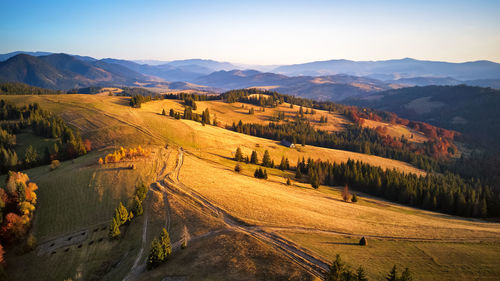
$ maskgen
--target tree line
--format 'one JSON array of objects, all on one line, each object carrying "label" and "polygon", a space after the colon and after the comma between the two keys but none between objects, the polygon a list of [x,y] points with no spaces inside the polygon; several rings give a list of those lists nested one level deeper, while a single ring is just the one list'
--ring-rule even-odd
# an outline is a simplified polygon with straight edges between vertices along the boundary
[{"label": "tree line", "polygon": [[115,211],[111,222],[109,228],[109,239],[118,239],[121,234],[120,227],[129,223],[136,217],[143,215],[143,209],[142,204],[146,197],[148,190],[147,186],[142,183],[137,186],[133,196],[132,206],[130,211],[120,202]]},{"label": "tree line", "polygon": [[[9,170],[14,170],[25,169],[41,165],[49,164],[53,160],[66,160],[75,158],[84,154],[92,148],[89,140],[83,141],[78,131],[71,128],[60,118],[47,111],[41,109],[39,105],[35,103],[23,106],[16,106],[0,99],[0,119],[1,123],[0,136],[0,170],[3,174]],[[29,127],[35,135],[47,138],[57,139],[52,148],[46,147],[44,151],[40,152],[31,146],[27,147],[24,155],[18,156],[14,149],[16,142],[16,134]]]},{"label": "tree line", "polygon": [[261,124],[249,123],[245,124],[240,121],[232,126],[226,126],[226,128],[237,132],[279,141],[285,139],[293,143],[297,143],[306,144],[329,148],[339,149],[368,154],[372,154],[383,157],[399,160],[410,163],[422,169],[429,171],[441,171],[437,161],[428,156],[412,152],[408,147],[413,145],[409,143],[399,148],[390,147],[386,144],[391,138],[382,137],[373,130],[355,125],[346,125],[344,130],[332,133],[313,128],[307,120],[303,120],[299,118],[292,122],[281,124],[271,122],[267,124]]},{"label": "tree line", "polygon": [[43,88],[33,86],[22,83],[16,82],[7,82],[5,83],[0,83],[0,94],[3,95],[53,95],[66,94],[65,91],[58,90],[54,90]]},{"label": "tree line", "polygon": [[358,161],[349,160],[340,164],[320,161],[309,158],[306,163],[304,157],[296,166],[296,176],[299,180],[305,175],[313,187],[319,184],[332,186],[347,185],[357,190],[403,204],[419,208],[467,217],[491,217],[500,215],[499,198],[493,193],[489,187],[476,180],[469,180],[450,173],[440,174],[428,174],[422,177],[412,173],[403,173],[396,170],[384,169]]}]

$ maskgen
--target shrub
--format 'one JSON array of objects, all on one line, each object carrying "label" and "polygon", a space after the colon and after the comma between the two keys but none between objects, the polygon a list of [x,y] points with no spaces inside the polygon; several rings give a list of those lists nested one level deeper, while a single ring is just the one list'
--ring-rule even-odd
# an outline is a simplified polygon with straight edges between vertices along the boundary
[{"label": "shrub", "polygon": [[240,173],[242,169],[240,165],[238,164],[236,165],[234,170],[239,173]]},{"label": "shrub", "polygon": [[53,160],[51,161],[50,170],[52,171],[56,169],[60,166],[60,161],[58,160]]},{"label": "shrub", "polygon": [[351,200],[354,204],[355,203],[358,201],[356,194],[353,194]]}]

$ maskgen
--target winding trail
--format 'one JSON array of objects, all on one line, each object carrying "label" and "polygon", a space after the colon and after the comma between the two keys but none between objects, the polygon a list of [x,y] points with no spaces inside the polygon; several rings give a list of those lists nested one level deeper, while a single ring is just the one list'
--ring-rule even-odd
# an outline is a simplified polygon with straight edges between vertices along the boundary
[{"label": "winding trail", "polygon": [[[297,264],[313,275],[322,278],[328,270],[328,262],[290,241],[276,234],[268,232],[259,227],[251,226],[243,222],[212,203],[207,199],[182,183],[179,179],[179,173],[183,163],[183,151],[180,147],[177,165],[173,173],[164,179],[161,186],[169,189],[168,193],[174,193],[181,196],[187,197],[202,207],[209,210],[214,216],[222,219],[228,230],[238,231],[246,234],[270,245],[284,254]],[[212,235],[218,231],[203,234],[206,236]],[[200,239],[195,237],[190,240]]]}]

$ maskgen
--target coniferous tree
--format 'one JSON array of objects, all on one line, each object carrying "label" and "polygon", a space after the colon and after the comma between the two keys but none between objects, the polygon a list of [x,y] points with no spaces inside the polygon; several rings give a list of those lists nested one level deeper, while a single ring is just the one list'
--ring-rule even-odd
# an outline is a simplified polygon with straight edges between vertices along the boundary
[{"label": "coniferous tree", "polygon": [[357,269],[355,279],[357,281],[368,281],[368,277],[367,279],[366,274],[362,266],[361,266]]},{"label": "coniferous tree", "polygon": [[250,163],[255,164],[259,163],[258,162],[258,156],[256,151],[254,151],[256,150],[252,151],[250,162]]},{"label": "coniferous tree", "polygon": [[116,219],[118,224],[121,225],[125,224],[127,221],[129,214],[129,213],[121,201],[115,211],[115,219]]},{"label": "coniferous tree", "polygon": [[239,146],[236,150],[235,155],[235,161],[241,162],[243,159],[243,155],[241,150]]},{"label": "coniferous tree", "polygon": [[272,162],[271,161],[270,155],[268,151],[269,150],[265,150],[264,155],[262,161],[262,166],[267,167],[271,167]]},{"label": "coniferous tree", "polygon": [[134,207],[133,211],[135,215],[135,216],[139,216],[143,214],[143,210],[142,201],[137,197],[139,196],[134,196]]},{"label": "coniferous tree", "polygon": [[398,281],[397,273],[397,269],[396,265],[394,265],[389,273],[389,274],[386,278],[387,281]]},{"label": "coniferous tree", "polygon": [[170,117],[174,117],[175,113],[174,109],[170,109],[169,114]]},{"label": "coniferous tree", "polygon": [[166,112],[164,108],[162,111],[162,115],[166,116]]},{"label": "coniferous tree", "polygon": [[328,281],[342,281],[342,276],[345,269],[345,266],[339,254],[337,254],[335,259],[330,266],[325,279]]},{"label": "coniferous tree", "polygon": [[404,268],[406,269],[402,272],[401,276],[398,281],[412,281],[413,279],[412,273],[410,272],[409,268]]},{"label": "coniferous tree", "polygon": [[109,232],[109,238],[111,239],[115,239],[119,237],[121,233],[119,229],[119,223],[115,220],[117,219],[113,217],[112,221],[110,225]]},{"label": "coniferous tree", "polygon": [[147,265],[148,269],[151,269],[157,266],[164,260],[164,256],[162,248],[160,243],[158,239],[156,237],[152,242],[150,252],[148,256]]}]

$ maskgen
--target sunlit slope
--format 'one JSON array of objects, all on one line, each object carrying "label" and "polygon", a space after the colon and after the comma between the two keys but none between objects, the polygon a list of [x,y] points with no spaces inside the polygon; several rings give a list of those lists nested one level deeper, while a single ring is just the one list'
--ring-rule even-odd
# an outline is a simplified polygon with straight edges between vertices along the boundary
[{"label": "sunlit slope", "polygon": [[[261,159],[264,150],[268,149],[277,165],[283,156],[287,156],[294,166],[298,158],[309,158],[343,162],[349,159],[360,160],[373,165],[391,169],[395,168],[401,171],[421,174],[423,172],[404,162],[370,155],[311,146],[299,147],[295,149],[291,149],[281,146],[278,142],[237,133],[225,129],[212,126],[203,126],[195,121],[179,120],[161,115],[161,109],[171,101],[165,100],[145,103],[139,110],[127,106],[128,99],[124,97],[94,96],[88,95],[62,95],[60,96],[4,96],[0,97],[18,103],[26,103],[38,102],[45,108],[59,114],[67,121],[80,129],[83,137],[91,139],[95,146],[116,146],[139,145],[162,145],[170,143],[189,148],[193,148],[200,152],[214,153],[226,157],[231,157],[237,147],[242,147],[244,153],[249,155],[252,150],[257,150]],[[223,113],[213,112],[211,118],[216,115],[218,120],[224,117]],[[220,107],[230,107],[233,105],[222,103]]]}]

